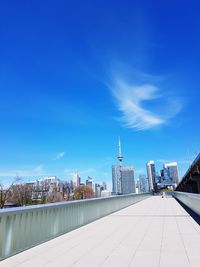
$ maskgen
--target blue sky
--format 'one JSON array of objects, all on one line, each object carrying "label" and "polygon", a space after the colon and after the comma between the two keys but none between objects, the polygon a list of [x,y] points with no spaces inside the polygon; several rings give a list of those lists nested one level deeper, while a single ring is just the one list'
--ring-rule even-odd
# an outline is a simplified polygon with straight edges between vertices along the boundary
[{"label": "blue sky", "polygon": [[78,170],[83,180],[89,175],[100,181],[111,181],[111,165],[116,163],[118,135],[121,136],[124,163],[135,166],[136,179],[140,173],[145,173],[145,163],[149,160],[155,160],[158,172],[164,161],[177,161],[179,165],[179,174],[183,175],[188,166],[188,160],[194,158],[196,152],[200,150],[199,133],[200,127],[199,122],[200,52],[200,34],[199,5],[198,1],[129,1],[66,1],[62,0],[52,1],[10,1],[1,2],[0,15],[0,103],[0,174],[2,180],[9,179],[4,177],[25,176],[56,175],[63,179],[70,179],[73,172]]}]

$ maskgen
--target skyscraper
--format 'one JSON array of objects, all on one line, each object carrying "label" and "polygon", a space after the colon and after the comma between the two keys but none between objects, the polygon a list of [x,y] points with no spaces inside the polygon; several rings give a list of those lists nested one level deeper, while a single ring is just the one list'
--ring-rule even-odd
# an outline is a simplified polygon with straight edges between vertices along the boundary
[{"label": "skyscraper", "polygon": [[147,174],[149,183],[149,190],[150,192],[155,190],[155,180],[156,178],[155,165],[154,161],[150,161],[148,162],[147,162],[146,166],[147,170]]},{"label": "skyscraper", "polygon": [[140,192],[143,193],[145,193],[149,191],[148,177],[147,179],[146,175],[139,175],[140,188]]},{"label": "skyscraper", "polygon": [[93,178],[88,176],[88,179],[86,181],[86,185],[90,187],[93,191],[95,194],[95,182]]},{"label": "skyscraper", "polygon": [[119,138],[119,143],[118,147],[119,151],[118,156],[119,165],[113,165],[112,168],[112,178],[113,194],[124,194],[135,193],[135,186],[134,175],[134,171],[133,167],[127,166],[122,166],[123,156],[122,157],[121,143]]},{"label": "skyscraper", "polygon": [[80,178],[78,174],[79,173],[75,173],[72,178],[73,186],[75,187],[79,187],[80,185]]},{"label": "skyscraper", "polygon": [[122,188],[122,194],[128,194],[137,192],[135,190],[134,171],[133,167],[127,166],[122,166],[121,168],[121,172]]},{"label": "skyscraper", "polygon": [[102,190],[107,190],[107,185],[105,181],[103,181],[102,186]]},{"label": "skyscraper", "polygon": [[177,185],[179,180],[178,177],[178,169],[177,162],[173,162],[169,163],[165,163],[163,166],[164,177],[166,181],[170,182],[172,184]]},{"label": "skyscraper", "polygon": [[112,190],[113,194],[122,194],[121,182],[121,178],[120,167],[116,165],[113,165],[112,168]]}]

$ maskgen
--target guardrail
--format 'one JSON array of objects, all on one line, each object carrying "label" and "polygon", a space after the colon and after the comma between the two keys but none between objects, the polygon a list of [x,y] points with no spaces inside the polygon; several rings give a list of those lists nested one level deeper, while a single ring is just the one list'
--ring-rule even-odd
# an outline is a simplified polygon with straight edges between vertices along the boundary
[{"label": "guardrail", "polygon": [[84,200],[76,201],[70,201],[48,204],[6,209],[0,210],[0,260],[4,259],[10,256],[37,245],[89,223],[102,217],[126,207],[151,196],[151,195],[147,193],[145,194],[134,194]]},{"label": "guardrail", "polygon": [[173,196],[188,207],[198,215],[200,216],[200,194],[187,193],[175,191],[173,192]]}]

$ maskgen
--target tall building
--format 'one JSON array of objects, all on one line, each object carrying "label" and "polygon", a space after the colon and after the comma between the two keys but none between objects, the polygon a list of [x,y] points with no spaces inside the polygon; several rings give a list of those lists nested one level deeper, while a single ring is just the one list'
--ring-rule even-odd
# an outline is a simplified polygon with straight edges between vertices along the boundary
[{"label": "tall building", "polygon": [[140,187],[140,191],[141,193],[145,193],[149,191],[148,177],[147,179],[146,175],[140,175],[139,177]]},{"label": "tall building", "polygon": [[95,197],[98,197],[96,198],[101,197],[101,185],[96,183],[95,184],[95,190],[94,194],[95,192]]},{"label": "tall building", "polygon": [[147,162],[146,166],[147,170],[147,174],[149,185],[149,190],[150,192],[155,190],[156,178],[155,164],[154,161],[151,161]]},{"label": "tall building", "polygon": [[102,186],[102,190],[107,190],[107,185],[105,181],[103,181]]},{"label": "tall building", "polygon": [[121,176],[120,167],[116,165],[113,165],[112,168],[112,190],[113,194],[122,194],[121,180]]},{"label": "tall building", "polygon": [[159,172],[161,173],[160,179],[158,183],[158,187],[161,188],[168,188],[175,189],[179,181],[178,176],[178,167],[176,162],[169,162],[171,163],[166,163],[163,165],[163,169]]},{"label": "tall building", "polygon": [[80,185],[80,181],[81,183],[80,179],[81,180],[77,172],[76,174],[74,174],[72,178],[73,186],[75,187],[79,187]]},{"label": "tall building", "polygon": [[140,181],[138,180],[137,179],[135,184],[136,190],[137,195],[139,193],[141,193]]},{"label": "tall building", "polygon": [[134,193],[136,192],[135,188],[134,171],[133,167],[127,166],[122,166],[121,168],[121,172],[122,188],[122,194],[127,194]]},{"label": "tall building", "polygon": [[88,179],[86,181],[86,185],[92,189],[95,194],[95,182],[93,178],[88,176]]},{"label": "tall building", "polygon": [[118,157],[119,165],[113,165],[112,168],[112,182],[113,194],[126,194],[135,193],[135,188],[134,171],[133,167],[127,166],[123,166],[122,164],[123,158],[122,154],[120,138],[119,140],[119,147],[118,145],[119,152]]},{"label": "tall building", "polygon": [[129,166],[121,166],[113,165],[112,168],[112,177],[113,193],[116,194],[126,194],[135,193],[135,184],[134,175],[134,171],[133,167]]},{"label": "tall building", "polygon": [[179,181],[178,176],[178,169],[177,162],[173,162],[169,163],[165,163],[163,166],[163,171],[165,180],[177,185]]}]

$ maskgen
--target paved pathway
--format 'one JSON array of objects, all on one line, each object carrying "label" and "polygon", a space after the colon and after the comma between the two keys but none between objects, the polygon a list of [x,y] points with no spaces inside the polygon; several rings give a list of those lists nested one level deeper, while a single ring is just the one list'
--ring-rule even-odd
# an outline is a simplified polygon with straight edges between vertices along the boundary
[{"label": "paved pathway", "polygon": [[5,260],[0,263],[0,267],[63,267],[73,266],[74,267],[97,267],[95,266],[110,267],[134,266],[141,267],[153,267],[160,266],[165,267],[169,266],[184,267],[189,266],[200,267],[200,227],[173,198],[163,198],[159,197],[152,197],[87,225],[33,248]]}]

